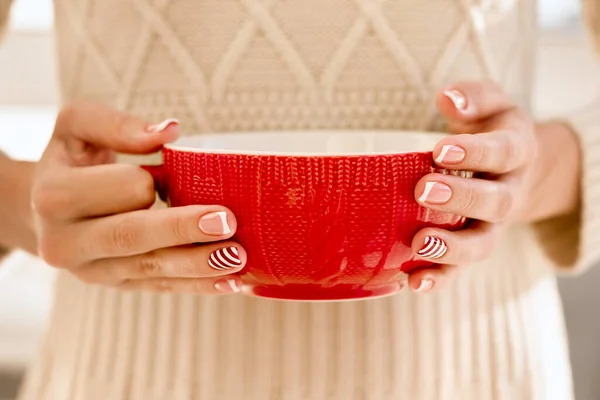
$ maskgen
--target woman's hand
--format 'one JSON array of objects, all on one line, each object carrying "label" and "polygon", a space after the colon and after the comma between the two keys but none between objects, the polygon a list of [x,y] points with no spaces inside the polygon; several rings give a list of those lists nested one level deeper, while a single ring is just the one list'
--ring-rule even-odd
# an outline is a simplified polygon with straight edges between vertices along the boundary
[{"label": "woman's hand", "polygon": [[174,140],[179,134],[178,124],[171,119],[157,125],[149,125],[138,119],[98,105],[88,104],[76,104],[63,109],[58,116],[53,136],[39,164],[32,186],[32,204],[38,240],[38,254],[50,265],[68,270],[85,282],[112,286],[125,289],[213,294],[239,292],[239,278],[235,275],[245,264],[246,254],[239,244],[228,240],[236,231],[236,219],[228,209],[215,205],[202,205],[161,209],[149,209],[155,201],[154,185],[151,175],[138,166],[112,163],[114,156],[113,151],[134,154],[144,154],[157,151],[165,143]]},{"label": "woman's hand", "polygon": [[[478,173],[478,178],[466,179],[450,175],[430,174],[421,179],[415,189],[415,197],[420,204],[431,209],[450,212],[473,220],[465,229],[455,232],[434,228],[425,228],[417,233],[411,245],[416,256],[438,263],[435,267],[414,271],[409,278],[409,287],[422,293],[441,287],[453,273],[457,266],[484,260],[493,252],[499,227],[509,222],[547,217],[568,210],[576,201],[576,187],[566,187],[559,193],[560,185],[548,178],[551,167],[547,164],[562,162],[549,156],[553,153],[547,149],[563,146],[563,157],[577,158],[575,136],[564,127],[557,125],[536,125],[528,115],[513,104],[500,87],[490,82],[466,82],[456,84],[440,93],[437,99],[437,107],[449,123],[449,131],[455,134],[439,142],[432,153],[437,165],[450,169],[469,170]],[[539,188],[552,187],[553,192],[541,193]],[[576,161],[570,161],[571,170],[575,169]]]}]

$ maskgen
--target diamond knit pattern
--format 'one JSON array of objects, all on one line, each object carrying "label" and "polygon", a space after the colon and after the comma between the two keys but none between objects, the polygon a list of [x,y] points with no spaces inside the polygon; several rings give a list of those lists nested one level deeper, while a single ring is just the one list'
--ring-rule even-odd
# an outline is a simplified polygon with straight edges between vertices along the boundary
[{"label": "diamond knit pattern", "polygon": [[[433,130],[442,128],[434,110],[433,94],[444,84],[457,79],[493,78],[502,82],[518,101],[523,101],[528,82],[513,74],[514,70],[520,71],[528,57],[522,37],[532,22],[521,18],[534,2],[451,0],[305,0],[301,2],[281,0],[56,0],[57,21],[63,88],[66,99],[85,98],[100,101],[154,120],[170,117],[181,118],[186,132],[233,130],[329,128],[372,128]],[[503,31],[512,32],[507,39]]]}]

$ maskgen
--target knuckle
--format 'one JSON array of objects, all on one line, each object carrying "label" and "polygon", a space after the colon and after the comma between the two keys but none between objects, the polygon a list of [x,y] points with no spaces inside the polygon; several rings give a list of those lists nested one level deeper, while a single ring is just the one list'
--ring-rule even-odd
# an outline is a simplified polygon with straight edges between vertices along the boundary
[{"label": "knuckle", "polygon": [[114,249],[125,252],[129,252],[136,249],[141,242],[141,234],[136,228],[135,223],[131,217],[125,216],[116,224],[109,237],[108,249],[109,251]]},{"label": "knuckle", "polygon": [[140,275],[145,278],[149,278],[161,276],[163,272],[163,268],[161,263],[159,259],[154,252],[150,252],[143,255],[139,257],[139,263],[138,267]]},{"label": "knuckle", "polygon": [[201,280],[191,280],[189,290],[193,293],[203,293],[207,290],[205,286]]},{"label": "knuckle", "polygon": [[177,275],[184,277],[199,277],[199,272],[200,268],[198,266],[197,262],[195,262],[193,258],[189,257],[185,257],[177,264],[176,269]]},{"label": "knuckle", "polygon": [[477,191],[474,186],[469,184],[465,188],[463,200],[459,207],[462,215],[470,215],[472,211],[476,208],[477,204]]},{"label": "knuckle", "polygon": [[71,204],[69,199],[70,197],[68,192],[59,189],[48,184],[39,184],[34,186],[31,192],[31,207],[35,214],[48,219],[56,217],[68,204]]},{"label": "knuckle", "polygon": [[190,220],[189,216],[188,216],[183,213],[177,213],[173,218],[171,226],[172,235],[181,243],[190,243],[194,242],[194,233],[196,230],[191,230]]},{"label": "knuckle", "polygon": [[498,189],[496,195],[496,208],[494,213],[492,222],[500,222],[506,220],[510,215],[513,209],[515,202],[514,197],[512,193],[506,186],[507,185],[497,184]]},{"label": "knuckle", "polygon": [[501,137],[501,142],[499,148],[503,150],[497,153],[502,155],[498,161],[498,168],[501,173],[508,172],[520,163],[521,152],[518,147],[516,142],[514,133],[510,132],[505,132]]},{"label": "knuckle", "polygon": [[175,292],[175,287],[170,279],[162,278],[158,278],[160,279],[153,279],[149,285],[149,289],[152,291],[162,293],[171,293]]},{"label": "knuckle", "polygon": [[471,158],[474,165],[479,166],[483,166],[487,159],[487,155],[489,152],[485,145],[482,141],[476,140],[471,147],[469,154]]},{"label": "knuckle", "polygon": [[70,267],[70,261],[68,256],[68,252],[58,243],[52,240],[50,240],[46,237],[43,236],[38,239],[37,250],[39,257],[47,264],[52,267],[59,269],[66,269]]},{"label": "knuckle", "polygon": [[62,107],[57,116],[56,121],[56,126],[64,126],[69,124],[73,117],[77,112],[79,108],[79,104],[75,102],[71,102],[73,103],[69,103]]}]

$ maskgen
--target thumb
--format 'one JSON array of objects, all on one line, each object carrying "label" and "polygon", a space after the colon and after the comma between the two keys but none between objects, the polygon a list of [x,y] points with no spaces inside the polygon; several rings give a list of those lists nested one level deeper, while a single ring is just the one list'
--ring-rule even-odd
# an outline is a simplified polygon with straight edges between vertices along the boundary
[{"label": "thumb", "polygon": [[157,123],[150,123],[135,117],[98,104],[84,102],[70,105],[62,109],[57,118],[53,138],[64,142],[68,153],[81,153],[90,148],[111,150],[117,152],[133,154],[145,154],[154,152],[160,149],[163,145],[176,139],[180,133],[180,128],[177,120],[170,119]]}]

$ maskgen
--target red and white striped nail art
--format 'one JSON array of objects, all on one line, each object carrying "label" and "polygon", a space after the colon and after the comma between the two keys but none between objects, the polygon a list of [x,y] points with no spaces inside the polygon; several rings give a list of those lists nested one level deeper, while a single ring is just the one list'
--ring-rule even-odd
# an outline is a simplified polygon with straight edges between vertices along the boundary
[{"label": "red and white striped nail art", "polygon": [[213,252],[208,259],[208,263],[211,268],[221,271],[231,269],[238,268],[242,265],[239,255],[238,251],[236,247],[231,246],[226,248],[219,249]]},{"label": "red and white striped nail art", "polygon": [[423,247],[419,250],[418,255],[425,258],[431,258],[436,259],[442,257],[446,253],[448,249],[446,243],[442,239],[430,236],[426,236]]}]

